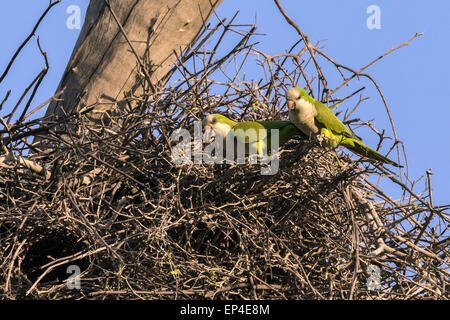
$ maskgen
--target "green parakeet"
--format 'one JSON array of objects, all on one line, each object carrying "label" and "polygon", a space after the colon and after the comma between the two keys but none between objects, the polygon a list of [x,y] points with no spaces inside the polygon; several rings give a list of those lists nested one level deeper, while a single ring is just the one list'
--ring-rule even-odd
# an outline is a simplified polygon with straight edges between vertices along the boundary
[{"label": "green parakeet", "polygon": [[320,136],[324,138],[326,144],[333,147],[341,145],[358,154],[366,157],[370,159],[375,160],[398,167],[402,167],[395,162],[364,144],[359,137],[355,136],[335,115],[329,108],[320,102],[310,97],[304,89],[295,86],[288,91],[286,97],[289,110],[289,120],[293,123],[305,134],[309,137],[316,137]]},{"label": "green parakeet", "polygon": [[279,138],[278,145],[281,146],[294,136],[304,134],[294,125],[288,121],[277,120],[236,122],[220,114],[211,114],[204,119],[203,122],[205,132],[204,139],[208,141],[214,135],[216,139],[219,138],[225,140],[230,135],[232,136],[237,144],[242,143],[246,146],[246,152],[248,155],[248,150],[255,150],[257,154],[267,154],[271,147],[272,143],[272,138],[271,129],[278,129],[279,134],[278,137]]}]

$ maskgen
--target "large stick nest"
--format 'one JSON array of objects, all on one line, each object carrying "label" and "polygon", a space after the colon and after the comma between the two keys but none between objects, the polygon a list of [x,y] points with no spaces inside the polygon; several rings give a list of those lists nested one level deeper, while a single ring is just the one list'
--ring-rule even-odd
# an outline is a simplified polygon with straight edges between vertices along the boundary
[{"label": "large stick nest", "polygon": [[[401,176],[382,167],[370,164],[341,151],[322,148],[317,142],[295,137],[282,148],[276,175],[261,175],[261,165],[215,164],[174,164],[171,157],[175,142],[169,138],[178,127],[193,130],[193,123],[211,112],[225,113],[237,120],[250,119],[285,119],[283,95],[286,89],[297,84],[318,88],[316,98],[328,103],[333,101],[322,71],[301,40],[285,54],[270,57],[254,49],[252,25],[235,31],[232,23],[221,22],[213,27],[207,25],[194,44],[180,57],[176,66],[160,84],[153,84],[159,91],[151,92],[148,82],[142,81],[143,94],[129,96],[94,124],[88,116],[95,106],[83,107],[60,119],[22,120],[4,128],[2,142],[7,153],[2,159],[0,183],[0,289],[3,298],[187,299],[448,299],[448,216],[443,207],[433,206],[427,192],[416,194]],[[81,289],[69,289],[66,282],[71,264],[81,270]],[[248,82],[243,74],[249,63],[261,67],[261,79]],[[354,87],[359,83],[351,70],[335,65],[344,82],[353,75]],[[235,48],[221,49],[222,39],[230,34],[237,39]],[[394,199],[383,190],[383,183],[397,188],[401,197]],[[39,135],[41,150],[31,146],[28,138]],[[357,126],[375,129],[370,122],[355,121]],[[380,136],[380,147],[388,142],[383,132]],[[400,150],[395,137],[391,150]],[[318,58],[321,51],[312,45]],[[361,95],[356,107],[365,100]]]}]

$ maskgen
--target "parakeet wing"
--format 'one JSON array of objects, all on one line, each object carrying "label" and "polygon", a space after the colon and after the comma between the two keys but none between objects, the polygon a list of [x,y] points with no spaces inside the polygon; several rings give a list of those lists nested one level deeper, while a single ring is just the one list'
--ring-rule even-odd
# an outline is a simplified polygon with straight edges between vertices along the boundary
[{"label": "parakeet wing", "polygon": [[293,125],[288,121],[282,121],[278,120],[272,121],[268,120],[266,121],[253,121],[241,122],[235,125],[232,129],[234,135],[239,142],[244,143],[250,143],[258,141],[265,139],[270,132],[271,129],[279,129],[280,131],[284,128]]}]

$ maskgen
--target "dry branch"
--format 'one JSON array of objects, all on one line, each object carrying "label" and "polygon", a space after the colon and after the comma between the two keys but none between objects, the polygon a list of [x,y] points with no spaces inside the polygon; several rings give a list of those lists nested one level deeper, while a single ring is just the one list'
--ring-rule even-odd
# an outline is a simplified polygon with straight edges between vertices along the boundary
[{"label": "dry branch", "polygon": [[[97,104],[68,113],[58,119],[29,119],[26,114],[20,121],[9,124],[2,118],[1,141],[4,152],[0,169],[0,290],[4,299],[30,297],[45,299],[73,298],[168,299],[448,299],[449,272],[448,231],[448,206],[435,207],[430,192],[415,191],[414,184],[403,183],[396,173],[351,157],[340,150],[324,149],[315,142],[295,137],[282,148],[277,175],[261,176],[259,165],[213,164],[174,165],[170,157],[175,144],[170,138],[175,129],[186,128],[193,132],[195,121],[212,112],[227,113],[235,119],[279,119],[285,117],[284,96],[285,89],[300,83],[311,90],[317,77],[326,84],[326,76],[310,58],[311,51],[321,54],[315,46],[305,44],[306,38],[292,46],[289,52],[270,56],[255,48],[255,25],[237,26],[220,18],[215,25],[205,26],[193,44],[177,55],[175,64],[164,79],[166,86],[144,79],[143,92],[120,100],[126,107],[118,109],[116,100],[95,124],[87,115]],[[65,285],[66,267],[77,264],[82,271],[81,290],[69,290]],[[388,181],[404,195],[394,200],[374,181]],[[244,72],[251,63],[261,67],[261,78],[251,82],[244,78]],[[379,288],[368,288],[371,267],[380,269]],[[43,151],[35,148],[29,141],[36,135],[51,149]],[[380,147],[389,149],[396,145],[384,133],[380,135]],[[349,116],[364,100],[361,95],[357,102],[344,101]],[[240,37],[233,46],[223,49],[224,39],[232,33]],[[323,102],[340,101],[322,86]],[[349,97],[360,92],[361,84],[356,82]],[[335,73],[352,70],[335,63]],[[150,75],[152,64],[143,58],[142,63]],[[370,123],[360,122],[366,126],[379,133]],[[349,126],[354,126],[354,119],[348,119]]]}]

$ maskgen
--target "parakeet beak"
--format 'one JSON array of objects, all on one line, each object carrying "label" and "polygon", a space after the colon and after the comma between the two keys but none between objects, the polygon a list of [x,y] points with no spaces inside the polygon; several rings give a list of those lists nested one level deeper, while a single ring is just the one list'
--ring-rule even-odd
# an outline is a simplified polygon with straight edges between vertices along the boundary
[{"label": "parakeet beak", "polygon": [[295,102],[292,100],[287,100],[288,109],[290,110],[294,110],[295,106]]},{"label": "parakeet beak", "polygon": [[215,132],[209,125],[205,125],[204,128],[203,140],[205,143],[209,143],[213,141],[213,138],[215,138]]}]

